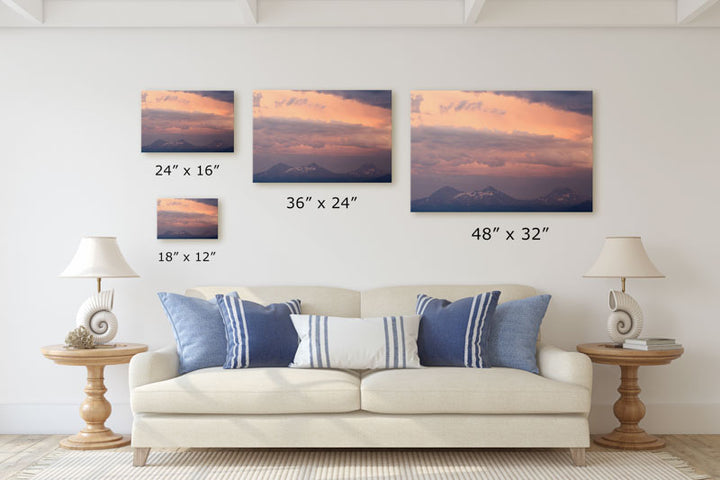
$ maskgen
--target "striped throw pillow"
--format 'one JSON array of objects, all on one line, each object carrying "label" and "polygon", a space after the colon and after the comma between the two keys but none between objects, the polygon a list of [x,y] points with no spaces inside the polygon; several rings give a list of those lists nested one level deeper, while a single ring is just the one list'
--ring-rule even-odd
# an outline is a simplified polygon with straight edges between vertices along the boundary
[{"label": "striped throw pillow", "polygon": [[265,306],[242,299],[235,295],[215,295],[223,319],[227,342],[225,361],[223,367],[227,369],[261,367],[287,367],[292,361],[298,345],[298,338],[289,315],[300,313],[300,300],[295,299],[284,303],[278,303]]},{"label": "striped throw pillow", "polygon": [[291,315],[292,321],[299,336],[300,342],[291,367],[302,368],[373,369],[418,368],[420,364],[417,352],[417,337],[420,318],[418,315],[404,316],[392,316],[369,318],[352,318],[315,315]]},{"label": "striped throw pillow", "polygon": [[493,315],[500,295],[500,291],[492,291],[450,302],[446,300],[434,298],[420,293],[417,298],[416,311],[421,317],[418,336],[418,351],[421,364],[425,366],[453,366],[475,368],[483,368],[491,366],[487,352],[487,341],[489,334],[489,322]]}]

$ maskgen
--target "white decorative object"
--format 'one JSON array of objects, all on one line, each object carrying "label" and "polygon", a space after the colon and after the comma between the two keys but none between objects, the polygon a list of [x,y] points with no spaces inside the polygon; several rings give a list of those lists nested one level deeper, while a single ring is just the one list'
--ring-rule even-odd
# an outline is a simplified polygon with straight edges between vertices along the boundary
[{"label": "white decorative object", "polygon": [[658,270],[649,258],[645,250],[640,237],[621,236],[623,237],[607,237],[600,254],[594,265],[585,273],[584,277],[621,278],[621,291],[610,290],[609,305],[612,312],[609,317],[607,326],[610,337],[615,343],[621,343],[627,338],[636,338],[640,335],[643,325],[643,315],[639,305],[632,297],[625,293],[626,278],[664,278],[663,274]]},{"label": "white decorative object", "polygon": [[76,324],[87,328],[95,337],[96,344],[102,344],[110,341],[116,336],[118,325],[117,319],[112,312],[114,294],[114,290],[101,291],[101,278],[125,278],[138,276],[128,264],[120,251],[116,237],[83,237],[73,259],[60,276],[64,277],[97,278],[97,293],[85,301],[81,306],[76,317]]},{"label": "white decorative object", "polygon": [[623,343],[625,339],[638,337],[642,329],[643,323],[643,313],[637,301],[632,297],[626,293],[612,289],[609,294],[609,307],[612,312],[608,318],[607,326],[609,335],[612,340],[617,343]]},{"label": "white decorative object", "polygon": [[86,327],[95,338],[95,344],[101,344],[110,342],[116,336],[118,324],[116,316],[112,313],[114,290],[107,290],[96,294],[89,298],[83,303],[78,311],[76,318],[76,325]]}]

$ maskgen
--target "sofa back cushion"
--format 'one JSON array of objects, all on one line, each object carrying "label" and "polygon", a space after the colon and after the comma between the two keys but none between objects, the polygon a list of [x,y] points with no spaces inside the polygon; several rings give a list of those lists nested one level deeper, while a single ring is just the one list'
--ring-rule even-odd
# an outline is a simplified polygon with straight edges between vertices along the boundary
[{"label": "sofa back cushion", "polygon": [[[217,294],[227,294],[234,291],[238,292],[239,298],[263,305],[286,302],[290,299],[300,299],[302,303],[302,314],[317,314],[348,317],[360,317],[360,292],[348,289],[327,287],[291,286],[266,286],[258,287],[236,286],[206,286],[187,289],[186,295],[194,297],[203,298],[207,300],[214,299]],[[412,309],[408,314],[413,314]]]},{"label": "sofa back cushion", "polygon": [[[499,304],[509,301],[530,297],[536,295],[535,289],[531,287],[522,285],[494,285],[426,285],[386,287],[363,291],[361,295],[360,306],[361,316],[368,317],[391,315],[410,315],[415,313],[417,295],[422,293],[432,297],[454,301],[467,297],[471,297],[480,293],[497,290],[501,292]],[[303,299],[303,313],[307,313],[304,308],[305,304]]]}]

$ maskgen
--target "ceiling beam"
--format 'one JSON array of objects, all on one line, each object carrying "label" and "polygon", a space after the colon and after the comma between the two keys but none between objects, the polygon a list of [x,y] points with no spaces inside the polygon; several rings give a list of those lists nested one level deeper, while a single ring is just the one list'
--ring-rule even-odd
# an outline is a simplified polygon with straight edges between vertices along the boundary
[{"label": "ceiling beam", "polygon": [[677,24],[688,24],[705,12],[719,0],[677,0]]},{"label": "ceiling beam", "polygon": [[257,7],[257,0],[237,0],[240,4],[241,9],[246,20],[246,23],[251,24],[257,24],[258,20]]},{"label": "ceiling beam", "polygon": [[486,2],[486,0],[464,0],[464,24],[475,24],[478,20],[480,16],[482,9]]},{"label": "ceiling beam", "polygon": [[44,9],[43,0],[1,0],[4,3],[23,17],[28,20],[36,24],[42,24],[44,20]]},{"label": "ceiling beam", "polygon": [[333,0],[260,0],[259,5],[260,26],[339,27],[441,26],[461,25],[464,17],[462,0]]},{"label": "ceiling beam", "polygon": [[250,1],[256,6],[257,0],[45,0],[45,19],[44,26],[61,27],[228,27],[255,25],[256,16],[252,15]]},{"label": "ceiling beam", "polygon": [[477,26],[504,27],[647,27],[676,25],[676,0],[510,0],[489,0],[483,8],[482,13],[477,22]]}]

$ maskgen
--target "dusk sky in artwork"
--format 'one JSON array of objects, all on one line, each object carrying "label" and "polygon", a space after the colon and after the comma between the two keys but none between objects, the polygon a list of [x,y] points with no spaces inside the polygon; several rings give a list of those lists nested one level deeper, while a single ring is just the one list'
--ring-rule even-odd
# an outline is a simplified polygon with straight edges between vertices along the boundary
[{"label": "dusk sky in artwork", "polygon": [[444,186],[449,186],[465,191],[481,190],[486,187],[493,186],[516,198],[531,198],[546,194],[555,188],[566,187],[588,197],[592,195],[593,138],[592,91],[412,91],[411,96],[412,162],[412,198],[421,198]]},{"label": "dusk sky in artwork", "polygon": [[262,172],[279,163],[295,167],[316,163],[322,167],[337,173],[344,173],[370,163],[382,171],[390,172],[392,136],[391,91],[355,90],[314,91],[294,90],[262,90],[253,92],[253,143],[254,173]]},{"label": "dusk sky in artwork", "polygon": [[[142,141],[143,151],[232,151],[234,144],[234,91],[189,91],[151,90],[142,92]],[[164,150],[148,149],[150,144],[163,141],[175,146],[183,140],[199,150],[190,150],[174,149]]]},{"label": "dusk sky in artwork", "polygon": [[157,239],[218,238],[218,199],[204,198],[191,199],[181,198],[163,198],[157,200]]}]

